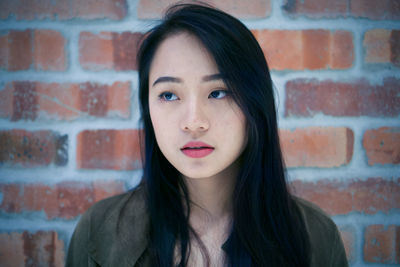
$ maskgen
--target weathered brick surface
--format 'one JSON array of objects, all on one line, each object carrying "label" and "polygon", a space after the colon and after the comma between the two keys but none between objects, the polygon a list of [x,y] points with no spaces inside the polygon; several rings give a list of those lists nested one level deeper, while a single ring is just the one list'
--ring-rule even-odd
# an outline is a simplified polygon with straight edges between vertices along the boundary
[{"label": "weathered brick surface", "polygon": [[126,32],[119,33],[111,32],[102,32],[98,34],[87,32],[81,32],[79,39],[79,61],[83,68],[91,70],[97,70],[114,69],[119,71],[130,70],[137,70],[136,59],[137,49],[142,36],[140,33]]},{"label": "weathered brick surface", "polygon": [[131,170],[141,168],[140,152],[139,137],[138,139],[139,130],[103,130],[87,130],[79,133],[77,139],[77,164],[78,168],[87,169],[104,169],[127,170]]},{"label": "weathered brick surface", "polygon": [[3,195],[3,199],[0,205],[0,210],[9,213],[33,212],[42,211],[45,213],[48,219],[62,218],[66,219],[70,219],[82,214],[92,205],[98,201],[107,197],[122,193],[124,189],[123,183],[118,181],[100,181],[90,183],[76,182],[62,182],[52,186],[40,184],[0,184],[0,191]]},{"label": "weathered brick surface", "polygon": [[400,66],[400,30],[377,29],[373,29],[366,32],[363,40],[363,45],[365,52],[364,62],[368,64],[381,63],[388,63],[398,67]]},{"label": "weathered brick surface", "polygon": [[12,1],[0,1],[0,19],[5,19],[13,15],[18,20],[42,20],[46,19],[57,20],[66,20],[75,18],[86,19],[104,19],[121,20],[127,15],[127,5],[126,0],[88,0],[82,1],[78,0],[62,1],[43,0],[38,1],[14,0]]},{"label": "weathered brick surface", "polygon": [[381,127],[383,128],[373,129],[369,130],[364,133],[363,142],[363,146],[366,152],[368,160],[368,165],[383,164],[400,164],[400,127],[396,128],[388,127]]},{"label": "weathered brick surface", "polygon": [[312,70],[323,69],[346,69],[352,66],[354,59],[354,47],[352,34],[347,31],[331,31],[321,30],[254,30],[252,31],[262,48],[269,65],[272,70],[301,70],[308,69]]},{"label": "weathered brick surface", "polygon": [[[14,88],[12,96],[12,99],[6,100],[12,102],[12,112],[11,121],[15,121],[23,119],[28,120],[33,120],[37,111],[37,99],[35,96],[35,84],[30,82],[18,81],[13,84]],[[10,93],[6,93],[6,95],[10,96]],[[6,112],[9,113],[11,112]]]},{"label": "weathered brick surface", "polygon": [[356,237],[354,227],[347,225],[343,225],[339,227],[340,234],[345,248],[347,258],[349,263],[353,263],[355,261],[356,257]]},{"label": "weathered brick surface", "polygon": [[307,128],[298,128],[294,130],[290,130],[280,129],[280,136],[282,144],[282,149],[287,167],[335,167],[350,163],[353,153],[354,134],[349,128],[318,127],[311,127]]},{"label": "weathered brick surface", "polygon": [[5,84],[3,90],[0,90],[0,117],[6,118],[13,121],[24,120],[72,120],[91,116],[96,117],[105,117],[126,119],[130,117],[131,93],[131,87],[130,82],[115,82],[109,85],[90,82],[82,83],[46,83],[26,81],[18,81]]},{"label": "weathered brick surface", "polygon": [[315,18],[323,18],[321,17],[335,18],[343,16],[347,13],[348,7],[348,0],[337,0],[333,1],[329,0],[285,0],[282,8],[285,13],[291,16],[305,16]]},{"label": "weathered brick surface", "polygon": [[[263,18],[270,15],[271,9],[271,5],[270,0],[254,0],[244,1],[224,0],[220,1],[212,0],[206,0],[202,2],[205,2],[237,17],[242,18],[252,18],[250,19],[259,18]],[[161,18],[163,14],[169,6],[177,2],[178,1],[170,0],[155,1],[149,0],[139,0],[137,11],[138,18],[143,19],[152,19]]]},{"label": "weathered brick surface", "polygon": [[51,164],[58,166],[65,166],[68,160],[67,148],[68,144],[68,137],[65,135],[61,135],[56,132],[46,130],[36,131],[30,131],[13,129],[15,130],[6,130],[0,131],[0,166],[15,167],[15,168],[22,167],[34,167],[47,166]]},{"label": "weathered brick surface", "polygon": [[8,51],[8,34],[5,34],[0,32],[0,69],[7,69],[8,65],[8,58],[9,56]]},{"label": "weathered brick surface", "polygon": [[[95,202],[125,191],[125,182],[111,177],[116,173],[140,172],[141,160],[138,136],[141,130],[137,129],[132,117],[137,115],[137,49],[145,31],[155,24],[172,0],[0,0],[0,127],[0,220],[5,228],[0,232],[0,266],[64,266],[66,236],[57,236],[55,230],[70,234],[77,218]],[[288,128],[279,131],[288,172],[309,177],[290,177],[290,187],[295,194],[315,203],[329,214],[337,217],[338,225],[350,265],[400,265],[400,226],[392,221],[400,212],[400,129],[394,121],[400,117],[400,77],[397,71],[400,66],[400,0],[252,0],[248,1],[226,0],[205,0],[240,19],[249,26],[262,47],[276,83],[285,88],[276,88],[282,123]],[[51,168],[69,177],[51,183]],[[81,174],[82,181],[72,177],[68,173]],[[49,232],[33,232],[43,227]],[[357,168],[365,166],[363,170],[357,176]],[[117,78],[106,81],[114,73]],[[109,177],[97,177],[102,172]],[[32,225],[22,223],[32,219]],[[319,179],[318,172],[324,173]]]},{"label": "weathered brick surface", "polygon": [[400,4],[398,0],[383,0],[379,1],[371,0],[350,0],[350,10],[351,14],[355,17],[366,18],[376,20],[385,20],[383,19],[392,20],[396,20],[400,19]]},{"label": "weathered brick surface", "polygon": [[333,116],[360,116],[383,117],[396,117],[400,115],[400,80],[395,78],[385,78],[382,84],[373,84],[364,79],[359,79],[347,82],[342,82],[329,80],[305,79],[299,79],[291,80],[286,83],[286,90],[285,117],[311,117],[320,113]]},{"label": "weathered brick surface", "polygon": [[43,231],[39,231],[35,233],[25,231],[21,233],[20,232],[0,233],[0,260],[1,266],[7,267],[16,266],[47,266],[60,267],[64,266],[65,256],[63,241],[58,238],[57,232]]},{"label": "weathered brick surface", "polygon": [[58,32],[53,30],[35,30],[34,35],[34,61],[36,70],[45,70],[62,71],[66,70],[66,60],[65,49],[66,41],[64,37]]},{"label": "weathered brick surface", "polygon": [[79,57],[80,63],[83,67],[83,68],[95,70],[108,69],[112,69],[114,64],[113,59],[113,52],[112,33],[108,32],[103,32],[99,34],[95,34],[88,32],[81,32],[79,38]]},{"label": "weathered brick surface", "polygon": [[386,226],[382,225],[369,225],[365,230],[364,237],[365,241],[364,246],[364,260],[367,262],[377,263],[394,264],[400,264],[400,225],[390,225]]},{"label": "weathered brick surface", "polygon": [[348,181],[330,180],[322,180],[315,182],[308,182],[297,180],[291,182],[291,187],[294,194],[315,203],[328,213],[332,215],[345,214],[352,212],[358,212],[366,214],[375,214],[379,212],[386,213],[392,212],[400,208],[400,178],[397,178],[389,180],[380,178],[370,178],[366,180],[353,179]]},{"label": "weathered brick surface", "polygon": [[333,1],[327,0],[286,0],[282,8],[286,14],[292,17],[304,16],[312,18],[338,18],[345,17],[366,18],[374,20],[395,20],[400,18],[400,3],[396,0],[383,0],[379,1],[373,0],[337,0]]},{"label": "weathered brick surface", "polygon": [[66,70],[66,56],[65,52],[66,40],[59,32],[52,30],[32,30],[28,29],[24,31],[11,30],[7,33],[0,36],[0,68],[10,71],[27,70],[33,68],[36,70],[41,70],[62,71]]},{"label": "weathered brick surface", "polygon": [[2,37],[7,39],[7,45],[2,46],[1,49],[6,51],[1,54],[7,54],[7,62],[4,62],[1,68],[4,68],[10,71],[21,70],[25,70],[30,68],[33,62],[32,47],[33,42],[32,37],[32,30],[18,31],[13,30],[8,33],[6,37],[4,36]]}]

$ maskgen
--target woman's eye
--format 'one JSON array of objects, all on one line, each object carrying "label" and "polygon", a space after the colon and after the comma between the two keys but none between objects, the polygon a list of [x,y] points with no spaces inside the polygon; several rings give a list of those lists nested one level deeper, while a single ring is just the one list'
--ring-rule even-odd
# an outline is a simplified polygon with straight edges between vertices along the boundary
[{"label": "woman's eye", "polygon": [[213,98],[220,99],[225,97],[228,93],[228,91],[226,90],[218,90],[211,92],[209,96],[209,98]]},{"label": "woman's eye", "polygon": [[159,95],[159,99],[167,101],[171,101],[179,99],[178,98],[174,93],[168,92],[164,92]]}]

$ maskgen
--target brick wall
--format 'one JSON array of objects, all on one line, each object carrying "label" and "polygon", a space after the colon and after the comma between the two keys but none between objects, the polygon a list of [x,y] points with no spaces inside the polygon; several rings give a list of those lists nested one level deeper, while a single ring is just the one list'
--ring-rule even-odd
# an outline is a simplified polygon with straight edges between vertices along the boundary
[{"label": "brick wall", "polygon": [[[135,57],[137,40],[156,20],[169,1],[132,0],[40,1],[0,1],[0,266],[62,266],[70,237],[80,215],[96,201],[134,187],[140,180],[141,168],[138,144],[138,122],[137,77]],[[269,63],[276,88],[280,129],[290,182],[294,193],[316,203],[331,215],[340,228],[349,260],[353,266],[383,266],[400,263],[400,1],[394,0],[264,0],[234,1],[210,1],[240,18],[253,32],[261,44]]]}]

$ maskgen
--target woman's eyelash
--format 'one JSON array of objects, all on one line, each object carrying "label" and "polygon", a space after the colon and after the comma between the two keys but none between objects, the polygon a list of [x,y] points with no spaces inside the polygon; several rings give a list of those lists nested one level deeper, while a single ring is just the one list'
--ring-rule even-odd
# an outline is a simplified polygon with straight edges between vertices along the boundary
[{"label": "woman's eyelash", "polygon": [[[215,90],[210,93],[208,97],[209,98],[221,99],[226,97],[230,95],[231,92],[229,90],[225,89],[218,89],[220,90]],[[173,93],[168,91],[167,91],[159,94],[158,98],[163,101],[172,101],[180,99]]]},{"label": "woman's eyelash", "polygon": [[167,101],[171,101],[176,100],[178,99],[176,95],[174,93],[170,92],[165,92],[161,93],[158,97],[160,100]]},{"label": "woman's eyelash", "polygon": [[229,95],[230,93],[230,91],[225,89],[218,89],[220,90],[215,90],[210,93],[209,98],[212,98],[221,99]]}]

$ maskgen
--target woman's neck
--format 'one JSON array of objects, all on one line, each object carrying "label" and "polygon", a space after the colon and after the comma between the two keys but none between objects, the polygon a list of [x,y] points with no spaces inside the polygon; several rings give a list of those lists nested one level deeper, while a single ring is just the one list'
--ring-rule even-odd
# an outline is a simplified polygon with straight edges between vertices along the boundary
[{"label": "woman's neck", "polygon": [[211,219],[217,219],[231,213],[232,209],[232,195],[233,185],[230,179],[225,179],[222,177],[217,178],[211,177],[213,178],[192,179],[188,179],[186,182],[188,189],[191,202],[191,215],[195,215],[203,217],[207,215]]},{"label": "woman's neck", "polygon": [[205,178],[193,178],[183,177],[187,187],[191,203],[189,221],[193,228],[201,228],[214,225],[223,224],[231,220],[233,207],[232,198],[238,172],[238,164],[234,164],[232,166],[214,176]]}]

